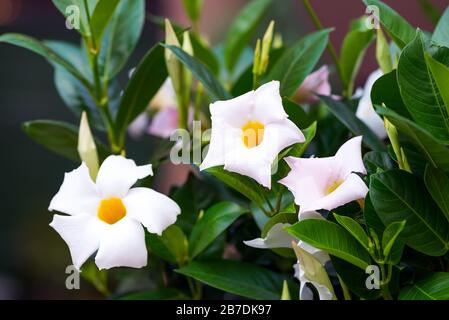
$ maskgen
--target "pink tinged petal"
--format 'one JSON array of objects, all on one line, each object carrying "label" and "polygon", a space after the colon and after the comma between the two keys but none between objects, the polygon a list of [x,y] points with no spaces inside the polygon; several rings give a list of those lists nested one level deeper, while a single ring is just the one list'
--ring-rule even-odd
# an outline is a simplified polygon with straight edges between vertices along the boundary
[{"label": "pink tinged petal", "polygon": [[83,214],[96,214],[98,204],[100,200],[94,182],[91,180],[88,169],[84,162],[83,162],[80,167],[70,172],[65,174],[63,182],[58,192],[51,201],[48,209],[51,211],[55,210],[61,212],[72,215]]},{"label": "pink tinged petal", "polygon": [[327,210],[332,210],[355,200],[364,199],[368,191],[368,189],[363,180],[356,174],[352,173],[345,180],[336,190],[320,199],[307,207],[305,207],[301,210],[302,212],[307,211],[324,209]]},{"label": "pink tinged petal", "polygon": [[227,138],[226,137],[227,133],[229,134],[231,131],[236,130],[235,128],[228,126],[220,119],[212,117],[212,122],[211,139],[208,148],[206,156],[200,166],[200,170],[205,170],[209,168],[221,165],[224,165],[225,154],[226,152],[226,147],[225,143]]},{"label": "pink tinged petal", "polygon": [[146,132],[149,122],[148,116],[144,113],[142,113],[132,122],[128,129],[128,132],[132,138],[136,139],[140,137]]},{"label": "pink tinged petal", "polygon": [[129,215],[129,217],[143,224],[150,233],[155,233],[159,235],[169,226],[175,223],[178,215],[181,213],[180,207],[172,200],[168,197],[149,188],[132,188],[123,200],[123,201]]},{"label": "pink tinged petal", "polygon": [[254,108],[253,112],[255,119],[266,125],[272,122],[279,121],[287,118],[288,116],[285,111],[282,104],[282,100],[279,89],[280,85],[279,81],[271,81],[261,86],[255,91],[255,95]]},{"label": "pink tinged petal", "polygon": [[148,129],[149,134],[163,138],[169,138],[174,131],[178,128],[178,118],[179,120],[178,110],[174,107],[167,107],[156,113],[152,120]]},{"label": "pink tinged petal", "polygon": [[258,238],[248,241],[244,241],[244,244],[251,247],[263,249],[270,248],[291,248],[292,241],[296,241],[296,239],[283,229],[291,225],[287,223],[285,224],[279,223],[273,226],[268,232],[265,238]]},{"label": "pink tinged petal", "polygon": [[344,178],[352,172],[356,172],[366,174],[366,170],[363,162],[361,150],[362,136],[358,136],[351,139],[342,145],[337,152],[335,156],[341,166],[342,173],[342,178]]},{"label": "pink tinged petal", "polygon": [[147,251],[145,241],[145,235],[144,230],[140,222],[125,217],[109,227],[101,239],[98,252],[95,259],[96,264],[100,270],[103,269],[108,269],[116,267],[125,267],[140,268],[147,265]]},{"label": "pink tinged petal", "polygon": [[107,158],[100,167],[96,182],[97,188],[102,198],[117,197],[121,198],[125,196],[131,187],[139,180],[153,174],[151,165],[137,166],[133,160],[127,159],[121,156],[112,155]]},{"label": "pink tinged petal", "polygon": [[253,117],[254,101],[254,90],[235,98],[229,100],[223,101],[219,101],[215,102],[210,105],[210,110],[212,118],[216,118],[221,120],[230,125],[235,127],[240,128],[244,125],[249,121],[254,121]]},{"label": "pink tinged petal", "polygon": [[81,214],[74,216],[67,216],[55,215],[50,225],[62,238],[68,245],[74,266],[79,270],[85,261],[99,248],[100,240],[105,233],[108,227],[106,224],[89,214]]},{"label": "pink tinged petal", "polygon": [[302,103],[308,103],[310,104],[318,102],[320,100],[314,95],[317,94],[328,96],[331,95],[331,87],[329,81],[329,70],[326,64],[319,69],[308,76],[306,78],[301,85],[297,92],[295,96],[297,102]]}]

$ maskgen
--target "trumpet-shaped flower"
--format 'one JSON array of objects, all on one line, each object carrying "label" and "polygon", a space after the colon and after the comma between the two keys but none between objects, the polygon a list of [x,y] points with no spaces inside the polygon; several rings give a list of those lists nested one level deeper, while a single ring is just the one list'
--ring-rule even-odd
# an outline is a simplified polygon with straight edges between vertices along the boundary
[{"label": "trumpet-shaped flower", "polygon": [[314,95],[317,94],[324,95],[328,96],[331,95],[331,87],[329,81],[329,70],[326,64],[321,68],[307,76],[297,91],[295,95],[295,100],[300,103],[306,103],[311,104],[316,103],[320,100]]},{"label": "trumpet-shaped flower", "polygon": [[106,269],[122,266],[139,268],[147,265],[147,254],[143,224],[150,233],[161,234],[163,230],[175,222],[180,209],[176,203],[164,195],[148,188],[132,187],[138,180],[153,174],[151,165],[137,166],[134,161],[120,156],[109,156],[100,167],[96,182],[91,181],[87,167],[83,162],[79,168],[65,174],[64,180],[58,192],[52,199],[49,208],[50,212],[54,210],[67,214],[67,216],[55,215],[50,225],[56,230],[68,245],[74,266],[79,269],[90,256],[98,250],[95,259],[96,265],[101,269]]},{"label": "trumpet-shaped flower", "polygon": [[371,100],[371,91],[374,84],[383,74],[383,73],[380,69],[373,72],[368,78],[365,85],[361,99],[360,99],[358,107],[356,112],[356,116],[362,121],[381,139],[386,139],[387,135],[382,118],[376,113],[373,107]]},{"label": "trumpet-shaped flower", "polygon": [[226,170],[249,176],[267,188],[271,188],[271,167],[279,152],[292,144],[304,142],[304,135],[288,117],[284,110],[279,92],[279,81],[272,81],[260,87],[256,91],[252,91],[231,100],[214,102],[210,107],[212,126],[211,140],[207,155],[200,167],[201,171],[214,166],[224,165]]},{"label": "trumpet-shaped flower", "polygon": [[362,137],[358,136],[348,141],[340,147],[335,156],[324,158],[311,158],[305,159],[301,158],[289,157],[285,159],[291,169],[290,173],[283,179],[278,182],[288,187],[295,197],[295,203],[300,206],[299,214],[322,209],[331,210],[352,201],[362,199],[366,196],[368,189],[364,182],[356,173],[366,174],[366,172],[361,155],[361,145]]}]

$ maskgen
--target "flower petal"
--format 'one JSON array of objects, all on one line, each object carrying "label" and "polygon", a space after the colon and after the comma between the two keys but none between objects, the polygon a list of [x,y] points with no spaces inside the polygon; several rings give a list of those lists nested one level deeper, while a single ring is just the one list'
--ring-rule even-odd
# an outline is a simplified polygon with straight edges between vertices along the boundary
[{"label": "flower petal", "polygon": [[182,212],[180,208],[173,200],[163,194],[148,188],[132,188],[123,200],[125,206],[129,215],[129,217],[138,221],[144,225],[150,233],[155,233],[159,235],[169,226],[175,223],[178,215]]},{"label": "flower petal", "polygon": [[249,121],[256,120],[252,118],[254,105],[254,91],[250,91],[250,92],[229,100],[213,102],[210,106],[211,117],[223,120],[224,122],[237,128],[240,128]]},{"label": "flower petal", "polygon": [[178,129],[178,111],[176,107],[166,107],[158,112],[154,115],[148,128],[148,133],[155,136],[163,138],[169,138],[176,129]]},{"label": "flower petal", "polygon": [[352,172],[356,172],[366,174],[366,170],[363,161],[361,152],[361,148],[362,136],[358,136],[351,139],[342,145],[336,153],[335,157],[339,162],[343,171],[342,173],[344,178]]},{"label": "flower petal", "polygon": [[103,269],[109,269],[115,267],[127,267],[140,268],[147,265],[147,251],[145,243],[145,234],[142,225],[138,222],[132,219],[125,217],[116,223],[110,226],[107,231],[103,236],[100,242],[99,249],[95,259],[96,264],[100,270]]},{"label": "flower petal", "polygon": [[331,210],[353,201],[365,198],[368,191],[368,189],[363,180],[356,174],[352,173],[346,179],[335,191],[313,203],[311,203],[306,207],[300,208],[300,212],[313,211],[323,209],[327,210]]},{"label": "flower petal", "polygon": [[307,76],[296,93],[295,96],[295,100],[300,103],[309,103],[309,104],[318,102],[320,100],[314,95],[317,94],[328,96],[331,95],[331,87],[328,79],[329,77],[329,70],[326,64],[321,67],[321,68]]},{"label": "flower petal", "polygon": [[273,248],[291,248],[292,241],[296,241],[296,239],[283,229],[291,225],[287,223],[278,223],[273,226],[268,232],[265,238],[258,238],[248,241],[244,241],[244,245],[245,244],[251,247],[262,249]]},{"label": "flower petal", "polygon": [[[280,85],[279,81],[271,81],[259,87],[255,92],[254,108],[253,113],[256,120],[261,122],[266,125],[270,123],[282,120],[287,118],[288,116],[286,113],[282,104],[282,99],[280,95]],[[241,113],[235,113],[234,116],[236,115]]]},{"label": "flower petal", "polygon": [[74,266],[79,270],[83,264],[99,247],[100,239],[107,229],[107,225],[91,215],[87,214],[81,214],[74,216],[68,216],[54,215],[53,220],[50,224],[51,227],[56,230],[63,239],[68,245]]},{"label": "flower petal", "polygon": [[107,158],[100,167],[96,182],[98,190],[102,198],[115,197],[124,197],[131,187],[135,184],[138,179],[141,179],[153,174],[151,165],[137,166],[133,160],[127,159],[121,156],[112,155]]},{"label": "flower petal", "polygon": [[212,118],[212,122],[211,139],[208,148],[206,156],[200,166],[200,171],[213,167],[220,165],[224,165],[224,158],[225,160],[227,134],[237,129],[225,124],[223,120],[219,118]]},{"label": "flower petal", "polygon": [[80,167],[70,172],[65,174],[63,183],[57,193],[51,201],[48,209],[51,211],[55,210],[61,212],[72,215],[83,214],[96,214],[100,199],[97,193],[96,187],[89,174],[89,170],[83,161]]}]

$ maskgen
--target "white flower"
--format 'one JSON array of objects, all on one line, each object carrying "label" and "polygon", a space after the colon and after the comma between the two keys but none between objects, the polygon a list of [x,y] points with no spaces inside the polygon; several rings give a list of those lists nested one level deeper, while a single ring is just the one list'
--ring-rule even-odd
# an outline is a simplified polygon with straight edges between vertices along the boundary
[{"label": "white flower", "polygon": [[163,230],[175,222],[180,209],[176,203],[164,195],[148,188],[137,187],[132,188],[136,181],[153,174],[151,165],[137,166],[134,161],[120,156],[109,156],[100,167],[96,181],[92,181],[89,175],[88,169],[83,162],[79,168],[65,174],[64,180],[58,192],[53,198],[49,207],[50,212],[54,210],[67,214],[69,216],[55,215],[50,225],[56,230],[68,245],[74,266],[79,269],[82,265],[92,254],[98,250],[95,259],[96,265],[101,269],[123,266],[139,268],[147,265],[147,254],[143,224],[150,233],[161,234]]},{"label": "white flower", "polygon": [[371,94],[372,88],[374,84],[384,73],[379,69],[371,74],[368,78],[365,85],[361,99],[360,99],[358,107],[356,112],[356,116],[362,121],[381,139],[386,139],[387,135],[382,118],[376,113],[373,107],[371,100]]},{"label": "white flower", "polygon": [[279,81],[272,81],[262,86],[255,91],[251,91],[231,100],[214,102],[210,107],[212,126],[211,140],[207,155],[200,167],[201,170],[220,165],[224,165],[224,169],[251,177],[267,188],[271,188],[271,167],[279,152],[292,144],[304,142],[304,137],[302,133],[288,117],[284,110],[279,92]]},{"label": "white flower", "polygon": [[291,248],[291,242],[296,239],[283,229],[291,225],[288,223],[277,223],[271,227],[267,234],[265,238],[257,238],[252,240],[244,241],[245,245],[255,248],[263,249],[272,248]]},{"label": "white flower", "polygon": [[361,145],[362,137],[358,136],[348,141],[341,146],[334,157],[320,158],[308,158],[308,159],[289,157],[285,159],[292,170],[285,178],[278,182],[288,187],[295,197],[295,203],[300,206],[299,214],[322,209],[331,210],[352,201],[362,199],[366,196],[368,189],[363,180],[354,172],[366,174],[366,172],[361,155]]}]

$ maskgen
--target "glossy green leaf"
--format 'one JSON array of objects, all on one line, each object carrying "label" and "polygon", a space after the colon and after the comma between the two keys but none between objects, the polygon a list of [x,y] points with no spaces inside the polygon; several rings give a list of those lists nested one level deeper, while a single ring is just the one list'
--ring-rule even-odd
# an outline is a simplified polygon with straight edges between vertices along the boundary
[{"label": "glossy green leaf", "polygon": [[296,91],[304,80],[313,70],[324,51],[328,42],[331,29],[325,29],[308,35],[304,37],[283,53],[281,57],[276,62],[271,70],[267,75],[266,80],[279,80],[281,85],[280,91],[282,96],[292,97]]},{"label": "glossy green leaf", "polygon": [[[25,122],[22,127],[25,133],[33,140],[47,149],[76,162],[80,161],[77,149],[78,139],[78,128],[70,124],[64,122],[48,120],[38,120],[34,121]],[[104,146],[98,141],[96,141],[100,159],[104,159],[108,152]]]},{"label": "glossy green leaf", "polygon": [[449,171],[449,149],[426,131],[413,122],[386,108],[377,107],[375,112],[385,117],[401,132],[408,136],[411,140],[421,152],[424,157],[435,167],[438,167],[446,171]]},{"label": "glossy green leaf", "polygon": [[377,80],[374,84],[371,91],[371,100],[374,105],[378,105],[380,106],[385,105],[387,108],[392,110],[405,118],[412,119],[410,114],[402,99],[397,80],[397,73],[395,69],[393,71],[384,75]]},{"label": "glossy green leaf", "polygon": [[346,96],[351,97],[353,94],[355,80],[362,63],[365,52],[374,39],[374,32],[372,30],[366,29],[354,29],[349,31],[343,41],[339,59],[343,83],[346,89]]},{"label": "glossy green leaf", "polygon": [[188,256],[188,242],[186,237],[182,230],[176,225],[172,225],[165,230],[164,230],[161,236],[154,234],[148,233],[146,237],[146,241],[150,251],[167,261],[181,265],[187,260]]},{"label": "glossy green leaf", "polygon": [[385,228],[385,226],[382,221],[379,217],[373,206],[369,192],[365,198],[364,215],[365,222],[368,228],[374,229],[377,234],[382,234]]},{"label": "glossy green leaf", "polygon": [[385,171],[393,168],[393,163],[390,157],[387,152],[383,152],[371,151],[364,155],[363,160],[364,163],[366,168],[369,173],[376,173],[379,169]]},{"label": "glossy green leaf", "polygon": [[349,217],[340,215],[334,213],[334,216],[338,223],[350,233],[366,250],[369,250],[369,239],[366,233],[358,222]]},{"label": "glossy green leaf", "polygon": [[285,112],[288,114],[290,120],[299,128],[306,128],[312,124],[312,122],[309,116],[303,108],[302,106],[296,103],[288,98],[283,98],[282,103],[284,107]]},{"label": "glossy green leaf", "polygon": [[390,254],[390,253],[398,237],[403,230],[406,224],[406,220],[402,220],[404,221],[400,221],[394,222],[388,225],[385,230],[382,237],[382,244],[384,258],[385,256],[388,261]]},{"label": "glossy green leaf", "polygon": [[213,74],[219,74],[219,63],[214,53],[205,42],[201,39],[199,35],[192,33],[190,36],[192,44],[194,55],[197,59],[201,61],[204,65],[208,67]]},{"label": "glossy green leaf", "polygon": [[356,136],[363,135],[363,142],[370,148],[375,151],[382,151],[385,149],[385,145],[383,143],[361,120],[357,118],[348,105],[340,101],[337,101],[327,96],[320,96],[320,98],[328,108],[329,111]]},{"label": "glossy green leaf", "polygon": [[97,48],[101,41],[102,37],[118,5],[120,0],[99,0],[93,12],[90,22],[92,36],[96,43]]},{"label": "glossy green leaf", "polygon": [[0,43],[3,42],[15,45],[29,50],[35,53],[40,55],[46,59],[51,63],[57,64],[66,70],[85,86],[87,88],[92,88],[88,80],[68,61],[63,58],[58,54],[50,48],[38,40],[29,36],[24,35],[15,33],[7,33],[0,36]]},{"label": "glossy green leaf", "polygon": [[449,300],[449,272],[437,272],[431,274],[420,280],[411,286],[403,288],[399,295],[399,300]]},{"label": "glossy green leaf", "polygon": [[103,77],[106,79],[112,79],[123,69],[135,48],[142,32],[145,18],[145,4],[144,0],[121,0],[111,20],[110,24],[105,33],[102,44],[102,49],[100,52],[100,63],[103,70]]},{"label": "glossy green leaf", "polygon": [[445,215],[447,220],[449,221],[449,178],[443,171],[436,168],[430,165],[427,165],[424,176],[424,179],[426,187],[433,199]]},{"label": "glossy green leaf", "polygon": [[364,0],[364,3],[368,6],[376,6],[379,10],[379,16],[380,22],[385,30],[400,48],[402,48],[410,42],[412,41],[415,35],[415,29],[400,15],[394,10],[390,7],[381,1],[377,0]]},{"label": "glossy green leaf", "polygon": [[167,72],[164,59],[164,50],[161,46],[156,45],[149,51],[137,67],[123,94],[116,120],[116,128],[120,135],[120,139],[123,141],[126,133],[127,126],[140,114],[144,111],[153,97],[157,92],[167,77]]},{"label": "glossy green leaf", "polygon": [[204,213],[195,224],[189,238],[189,247],[190,257],[194,258],[211,244],[214,240],[217,237],[229,227],[233,222],[247,211],[247,210],[231,202],[221,202],[206,210]]},{"label": "glossy green leaf", "polygon": [[[91,34],[88,15],[92,15],[93,11],[97,4],[99,0],[91,0],[87,1],[83,0],[52,0],[53,3],[63,15],[71,23],[73,28],[77,29],[79,33],[86,37],[90,36]],[[79,29],[78,29],[74,20],[74,19],[79,18]],[[88,8],[86,8],[85,4],[88,4]]]},{"label": "glossy green leaf", "polygon": [[364,270],[367,266],[371,264],[371,259],[369,254],[361,244],[355,239],[343,228],[337,224],[329,221],[313,219],[309,219],[301,221],[286,229],[289,233],[301,240],[317,248],[324,250],[330,254],[349,262]]},{"label": "glossy green leaf", "polygon": [[[284,277],[270,270],[259,267],[255,265],[239,261],[221,260],[222,261],[192,262],[186,266],[176,271],[182,274],[191,277],[206,284],[221,290],[237,295],[253,299],[268,300],[278,300],[283,286]],[[289,285],[290,288],[295,285]]]},{"label": "glossy green leaf", "polygon": [[233,71],[238,61],[241,54],[255,32],[257,27],[271,3],[271,0],[252,0],[242,9],[230,27],[228,33],[224,46],[225,54],[225,63],[226,67],[229,71]]},{"label": "glossy green leaf", "polygon": [[435,43],[445,46],[449,48],[449,7],[447,7],[443,14],[440,18],[436,28],[433,34],[432,39]]},{"label": "glossy green leaf", "polygon": [[178,47],[172,46],[163,46],[172,51],[177,57],[192,73],[197,80],[201,82],[207,91],[214,100],[226,100],[231,98],[230,94],[226,91],[220,83],[206,66],[195,58],[191,56]]},{"label": "glossy green leaf", "polygon": [[439,62],[433,58],[427,53],[425,53],[425,57],[427,65],[432,75],[439,92],[441,96],[442,101],[444,104],[446,111],[444,114],[445,115],[449,114],[449,68],[443,64]]},{"label": "glossy green leaf", "polygon": [[449,116],[440,94],[433,80],[425,59],[424,42],[422,32],[418,31],[414,40],[404,48],[399,60],[397,77],[402,98],[406,106],[416,123],[423,127],[438,139],[449,142]]},{"label": "glossy green leaf", "polygon": [[205,170],[223,182],[230,187],[237,191],[243,195],[247,198],[260,206],[264,207],[267,197],[267,191],[263,187],[253,180],[249,178],[236,173],[230,172],[223,169],[223,166],[213,167]]},{"label": "glossy green leaf", "polygon": [[435,204],[420,180],[413,175],[402,170],[391,170],[386,172],[377,174],[371,177],[370,188],[370,196],[374,207],[383,223],[388,226],[392,223],[405,220],[406,224],[403,231],[399,234],[399,239],[403,241],[409,246],[418,251],[433,256],[440,256],[445,254],[449,247],[449,227],[443,215],[439,209]]}]

